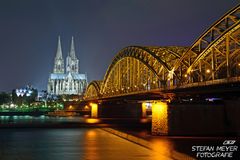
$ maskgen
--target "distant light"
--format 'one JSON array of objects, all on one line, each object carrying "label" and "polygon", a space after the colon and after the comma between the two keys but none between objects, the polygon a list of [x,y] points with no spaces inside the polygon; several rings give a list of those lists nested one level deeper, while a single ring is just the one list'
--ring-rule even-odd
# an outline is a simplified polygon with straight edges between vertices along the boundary
[{"label": "distant light", "polygon": [[209,68],[208,70],[207,68],[206,73],[210,73],[211,72]]},{"label": "distant light", "polygon": [[146,118],[141,118],[140,121],[140,123],[148,123],[150,121]]},{"label": "distant light", "polygon": [[204,100],[211,102],[222,100],[222,98],[207,98]]},{"label": "distant light", "polygon": [[18,97],[20,96],[20,92],[18,90],[16,93]]},{"label": "distant light", "polygon": [[147,102],[146,101],[145,105],[147,108],[151,108],[152,104],[153,103]]},{"label": "distant light", "polygon": [[89,108],[86,104],[84,108],[85,110],[89,110]]},{"label": "distant light", "polygon": [[69,110],[73,109],[73,106],[71,104],[68,108]]},{"label": "distant light", "polygon": [[14,108],[16,106],[14,104],[10,104],[10,108]]}]

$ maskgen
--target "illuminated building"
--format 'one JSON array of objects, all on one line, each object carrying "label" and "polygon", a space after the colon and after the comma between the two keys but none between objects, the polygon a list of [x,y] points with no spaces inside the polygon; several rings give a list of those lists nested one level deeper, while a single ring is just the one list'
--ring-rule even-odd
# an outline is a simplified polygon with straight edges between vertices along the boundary
[{"label": "illuminated building", "polygon": [[31,86],[32,85],[27,85],[27,86],[23,88],[15,89],[15,91],[14,91],[17,96],[17,97],[21,97],[25,96],[28,97],[32,96],[33,92],[36,91],[36,92],[38,91]]},{"label": "illuminated building", "polygon": [[60,36],[58,39],[58,44],[56,56],[54,62],[54,66],[53,73],[50,74],[48,82],[48,91],[47,89],[48,94],[59,95],[81,95],[86,87],[87,83],[87,78],[85,74],[80,74],[79,71],[79,61],[75,54],[74,40],[72,36],[70,51],[66,59],[66,69],[65,71],[64,64],[64,60],[62,54],[61,43]]}]

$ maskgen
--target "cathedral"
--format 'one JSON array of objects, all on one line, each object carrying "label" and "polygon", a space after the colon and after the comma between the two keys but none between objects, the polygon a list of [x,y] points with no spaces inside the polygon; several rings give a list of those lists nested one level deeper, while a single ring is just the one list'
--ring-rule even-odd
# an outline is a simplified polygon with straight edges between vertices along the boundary
[{"label": "cathedral", "polygon": [[84,90],[86,89],[87,83],[87,78],[85,74],[80,74],[79,71],[79,61],[77,57],[76,58],[74,43],[74,38],[72,37],[70,50],[66,58],[66,69],[65,71],[64,60],[62,54],[61,41],[59,36],[58,39],[58,44],[57,49],[56,56],[54,60],[54,65],[53,72],[50,74],[48,82],[48,86],[47,90],[48,94],[57,95],[82,95]]}]

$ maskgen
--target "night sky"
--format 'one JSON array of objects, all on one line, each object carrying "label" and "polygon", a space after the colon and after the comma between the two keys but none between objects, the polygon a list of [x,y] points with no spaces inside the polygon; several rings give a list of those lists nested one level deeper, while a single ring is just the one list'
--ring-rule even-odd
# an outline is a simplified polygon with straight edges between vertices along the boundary
[{"label": "night sky", "polygon": [[51,0],[0,0],[0,74],[0,91],[8,91],[31,84],[40,90],[47,88],[47,83],[49,74],[53,69],[53,63],[57,47],[57,36],[60,35],[62,40],[62,45],[64,60],[69,50],[71,37],[75,37],[76,54],[80,61],[80,73],[87,73],[88,81],[102,79],[108,66],[111,62],[115,54],[121,49],[129,45],[160,46],[178,45],[183,46],[190,46],[212,23],[220,18],[226,12],[238,4],[240,0],[153,0]]}]

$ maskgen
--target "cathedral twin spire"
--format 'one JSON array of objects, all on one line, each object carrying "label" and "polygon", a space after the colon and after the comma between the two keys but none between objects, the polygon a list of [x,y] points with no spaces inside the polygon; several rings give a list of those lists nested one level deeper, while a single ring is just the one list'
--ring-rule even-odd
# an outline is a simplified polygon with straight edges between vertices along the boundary
[{"label": "cathedral twin spire", "polygon": [[75,58],[76,57],[75,54],[74,39],[72,36],[71,42],[71,46],[69,55],[71,56],[69,57]]},{"label": "cathedral twin spire", "polygon": [[58,36],[58,44],[57,48],[56,59],[62,59],[62,54],[61,41],[60,36]]},{"label": "cathedral twin spire", "polygon": [[54,68],[53,72],[56,73],[64,73],[64,61],[62,55],[61,43],[60,36],[58,38],[58,43],[56,55],[54,62]]},{"label": "cathedral twin spire", "polygon": [[[63,57],[62,49],[60,35],[58,38],[57,48],[55,57],[54,62],[54,66],[53,73],[50,74],[48,84],[48,92],[49,94],[58,95],[82,95],[87,85],[87,79],[85,74],[79,74],[79,61],[77,57],[76,58],[74,43],[74,39],[72,36],[70,47],[70,49],[67,55],[66,59],[64,58]],[[66,60],[65,62],[64,59]]]},{"label": "cathedral twin spire", "polygon": [[[78,65],[79,61],[76,56],[75,54],[74,39],[72,36],[71,42],[71,46],[70,51],[66,59],[66,72],[69,73],[78,73],[79,69]],[[62,54],[61,42],[60,35],[58,38],[58,43],[56,55],[55,59],[54,68],[54,73],[63,73],[64,75],[64,62]]]}]

